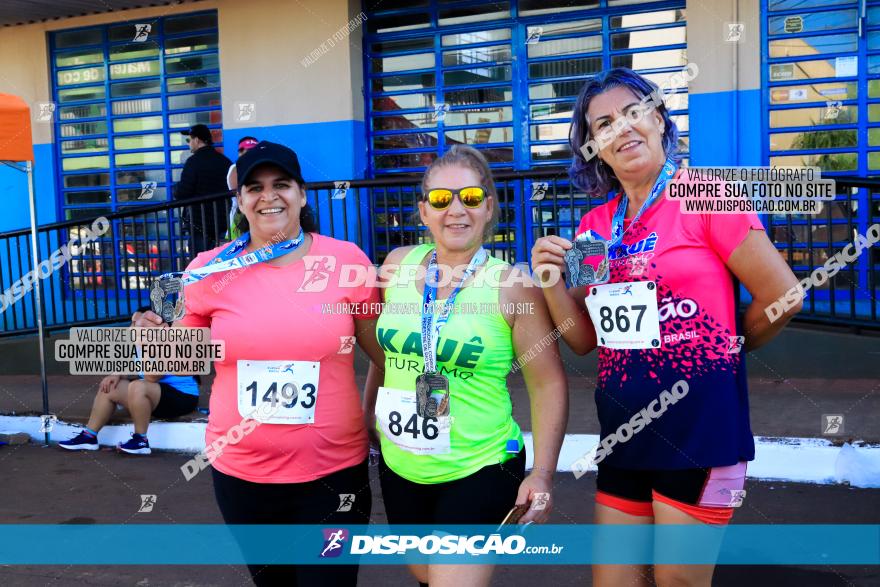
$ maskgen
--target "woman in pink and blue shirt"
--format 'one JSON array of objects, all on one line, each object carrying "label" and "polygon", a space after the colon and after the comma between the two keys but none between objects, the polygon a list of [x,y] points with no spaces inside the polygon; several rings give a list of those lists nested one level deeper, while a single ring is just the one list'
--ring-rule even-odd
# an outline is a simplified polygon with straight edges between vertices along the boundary
[{"label": "woman in pink and blue shirt", "polygon": [[[609,242],[607,283],[567,289],[555,270],[565,270],[564,256],[574,243],[555,235],[538,239],[532,251],[533,267],[545,280],[543,291],[556,326],[574,319],[576,327],[560,329],[566,342],[580,355],[600,348],[596,400],[602,440],[590,460],[598,466],[596,520],[598,524],[725,524],[742,501],[746,463],[754,458],[754,443],[750,427],[744,354],[775,338],[799,305],[771,324],[763,310],[798,281],[768,238],[756,214],[684,214],[678,201],[668,198],[667,183],[682,177],[677,150],[678,132],[662,100],[651,100],[658,87],[628,69],[617,67],[586,83],[576,103],[570,136],[574,160],[569,173],[574,186],[593,196],[609,196],[609,201],[583,216],[577,234]],[[714,565],[655,565],[657,584],[710,585]],[[649,573],[641,566],[595,565],[594,585],[647,585]],[[753,298],[738,329],[734,292],[737,277]],[[599,149],[580,149],[591,140]]]}]

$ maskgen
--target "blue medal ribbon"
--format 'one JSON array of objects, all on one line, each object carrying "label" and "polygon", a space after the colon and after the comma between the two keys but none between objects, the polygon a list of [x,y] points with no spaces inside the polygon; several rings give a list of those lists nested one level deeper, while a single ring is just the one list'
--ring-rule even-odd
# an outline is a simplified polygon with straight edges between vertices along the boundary
[{"label": "blue medal ribbon", "polygon": [[460,281],[438,313],[434,311],[433,305],[437,295],[437,285],[439,277],[436,248],[432,253],[428,266],[424,288],[421,324],[421,334],[425,373],[436,373],[436,349],[439,339],[439,332],[449,319],[455,300],[463,285],[476,271],[478,267],[486,261],[488,254],[484,248],[480,248],[473,256]]},{"label": "blue medal ribbon", "polygon": [[239,253],[247,247],[250,242],[250,236],[247,232],[228,245],[213,259],[203,267],[183,272],[174,272],[161,275],[159,279],[178,278],[184,286],[201,280],[212,274],[245,267],[272,260],[293,252],[299,248],[304,241],[304,234],[301,229],[296,238],[274,244],[270,247],[263,247],[245,255],[237,257]]},{"label": "blue medal ribbon", "polygon": [[[669,180],[673,178],[678,168],[677,164],[668,157],[658,176],[648,197],[631,221],[630,227],[634,225],[639,219],[642,214],[646,210],[657,200],[664,190]],[[612,219],[611,236],[608,249],[611,256],[612,250],[622,246],[622,242],[625,231],[624,228],[624,221],[628,205],[628,197],[624,191]],[[612,198],[617,194],[612,194]]]}]

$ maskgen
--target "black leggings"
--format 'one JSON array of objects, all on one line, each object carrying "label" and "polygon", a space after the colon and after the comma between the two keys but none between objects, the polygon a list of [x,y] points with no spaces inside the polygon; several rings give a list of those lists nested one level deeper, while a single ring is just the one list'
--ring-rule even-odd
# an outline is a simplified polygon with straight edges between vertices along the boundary
[{"label": "black leggings", "polygon": [[[372,505],[372,495],[369,483],[367,460],[360,464],[341,470],[311,482],[283,484],[255,483],[239,479],[212,469],[216,499],[226,524],[322,524],[343,526],[369,523]],[[358,565],[247,565],[256,586],[300,587],[333,585],[354,587],[357,583]],[[349,512],[336,512],[340,505],[340,494],[356,494]]]},{"label": "black leggings", "polygon": [[502,464],[489,465],[462,479],[430,485],[415,483],[396,474],[381,460],[379,464],[382,493],[389,524],[500,524],[515,503],[519,487],[524,477],[525,461],[525,451],[521,450],[518,455]]}]

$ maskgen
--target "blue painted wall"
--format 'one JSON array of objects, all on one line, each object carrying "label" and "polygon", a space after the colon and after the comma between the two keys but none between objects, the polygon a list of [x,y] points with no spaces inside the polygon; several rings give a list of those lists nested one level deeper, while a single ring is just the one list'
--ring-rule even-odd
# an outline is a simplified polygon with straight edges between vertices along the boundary
[{"label": "blue painted wall", "polygon": [[762,134],[761,119],[763,115],[761,109],[761,89],[739,91],[739,117],[738,140],[739,157],[738,164],[745,166],[760,166],[765,164],[762,153],[762,146],[765,140]]},{"label": "blue painted wall", "polygon": [[762,164],[761,148],[760,107],[760,89],[694,94],[689,95],[690,153],[690,165],[695,166],[723,166],[746,165],[753,166]]},{"label": "blue painted wall", "polygon": [[[30,228],[29,196],[26,173],[5,165],[0,165],[0,192],[3,198],[3,211],[0,215],[0,233]],[[52,144],[36,144],[34,148],[34,184],[38,226],[58,221],[55,189],[55,168]],[[31,241],[29,234],[0,242],[0,292],[4,292],[33,268],[30,262]],[[0,314],[0,330],[13,329],[35,324],[34,310],[35,306],[33,291]],[[49,248],[44,236],[40,244],[40,258],[46,258],[57,246]],[[44,292],[45,300],[54,297],[50,292]]]},{"label": "blue painted wall", "polygon": [[298,155],[305,180],[309,182],[356,179],[365,178],[366,158],[366,142],[364,121],[344,120],[340,121],[260,127],[224,129],[224,150],[230,158],[234,158],[238,140],[244,136],[251,135],[260,140],[267,140],[285,145],[293,149]]},{"label": "blue painted wall", "polygon": [[[3,198],[3,212],[0,216],[0,233],[30,227],[30,217],[26,174],[5,165],[0,165],[0,192]],[[47,224],[57,221],[57,211],[54,176],[55,168],[52,144],[34,144],[35,160],[34,169],[35,189],[38,224]]]},{"label": "blue painted wall", "polygon": [[[297,153],[305,180],[309,183],[361,179],[365,177],[367,161],[366,135],[364,121],[346,120],[329,122],[230,129],[224,129],[224,152],[234,160],[238,141],[245,136],[253,136],[260,140],[267,140],[288,146]],[[372,219],[366,190],[350,190],[344,200],[332,199],[332,192],[327,190],[309,192],[309,202],[315,210],[322,234],[359,243],[368,255],[372,255],[370,223]]]}]

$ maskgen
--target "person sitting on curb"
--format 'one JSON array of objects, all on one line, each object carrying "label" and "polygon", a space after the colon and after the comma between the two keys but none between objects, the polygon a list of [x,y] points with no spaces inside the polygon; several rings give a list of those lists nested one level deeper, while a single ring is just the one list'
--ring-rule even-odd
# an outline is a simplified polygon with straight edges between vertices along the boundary
[{"label": "person sitting on curb", "polygon": [[[117,406],[127,407],[134,424],[134,432],[131,439],[117,446],[117,450],[130,454],[150,454],[151,450],[147,438],[147,430],[151,419],[174,419],[197,410],[199,396],[199,378],[191,376],[159,375],[140,376],[124,381],[120,375],[109,375],[101,381],[91,411],[87,427],[72,439],[57,443],[61,448],[69,450],[99,450],[97,436],[102,427],[109,421]],[[145,313],[150,307],[146,307],[138,310]]]}]

